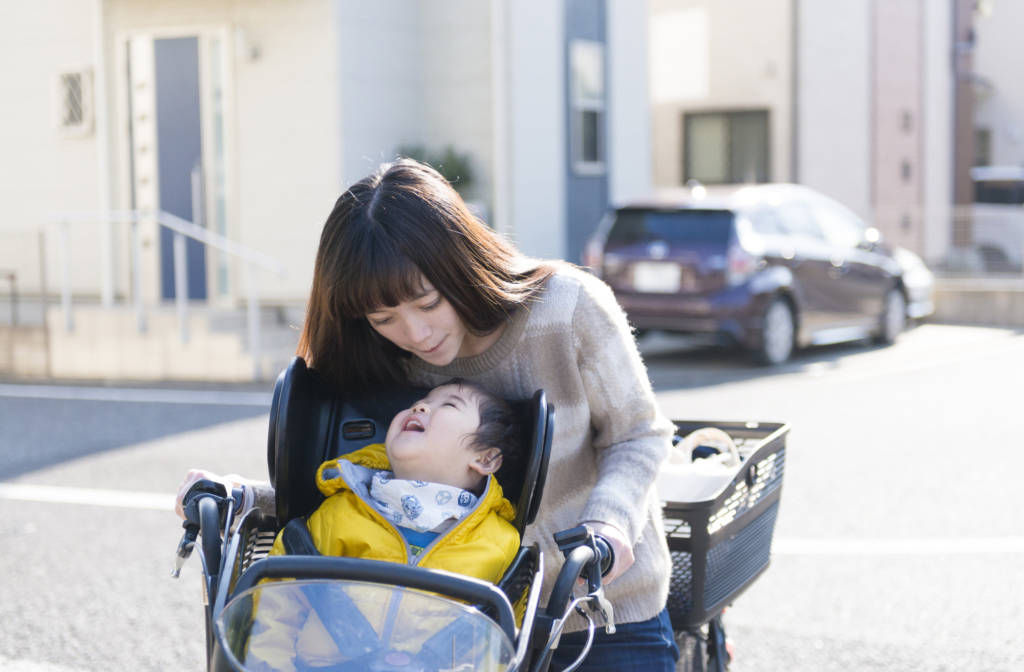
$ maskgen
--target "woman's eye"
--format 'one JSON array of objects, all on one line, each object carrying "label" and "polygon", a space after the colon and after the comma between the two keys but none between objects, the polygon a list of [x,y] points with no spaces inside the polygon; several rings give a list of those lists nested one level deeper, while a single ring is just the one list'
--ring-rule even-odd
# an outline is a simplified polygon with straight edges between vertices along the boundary
[{"label": "woman's eye", "polygon": [[424,311],[430,311],[435,309],[439,306],[441,302],[441,298],[438,298],[435,302],[429,305],[423,306],[421,309]]},{"label": "woman's eye", "polygon": [[392,322],[393,318],[383,318],[385,319],[378,320],[371,318],[372,324],[377,327],[384,326]]}]

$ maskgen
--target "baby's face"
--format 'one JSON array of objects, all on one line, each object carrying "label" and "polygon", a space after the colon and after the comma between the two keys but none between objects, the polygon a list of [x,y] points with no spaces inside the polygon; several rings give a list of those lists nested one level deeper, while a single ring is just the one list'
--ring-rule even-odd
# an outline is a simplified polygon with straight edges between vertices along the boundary
[{"label": "baby's face", "polygon": [[446,484],[465,489],[472,489],[479,483],[481,475],[471,468],[471,463],[481,455],[470,448],[473,433],[480,427],[479,401],[473,390],[455,385],[436,387],[424,399],[396,415],[389,428],[385,442],[386,452],[396,478]]}]

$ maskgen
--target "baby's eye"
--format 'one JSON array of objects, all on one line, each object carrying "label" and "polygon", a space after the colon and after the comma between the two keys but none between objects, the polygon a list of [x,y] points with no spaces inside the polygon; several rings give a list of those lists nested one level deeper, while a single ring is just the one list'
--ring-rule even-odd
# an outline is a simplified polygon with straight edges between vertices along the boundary
[{"label": "baby's eye", "polygon": [[442,406],[449,406],[453,408],[456,408],[455,404],[451,402],[447,402]]}]

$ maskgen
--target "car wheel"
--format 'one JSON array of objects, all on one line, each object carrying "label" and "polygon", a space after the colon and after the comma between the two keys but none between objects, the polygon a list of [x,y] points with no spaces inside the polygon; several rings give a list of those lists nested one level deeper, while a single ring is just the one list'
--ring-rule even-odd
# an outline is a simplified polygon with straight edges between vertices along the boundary
[{"label": "car wheel", "polygon": [[790,358],[794,348],[795,325],[793,311],[788,302],[783,299],[776,299],[767,307],[762,324],[762,334],[760,346],[754,351],[755,358],[762,364],[773,365],[782,364]]},{"label": "car wheel", "polygon": [[875,338],[876,343],[891,345],[903,331],[906,323],[906,302],[902,292],[897,288],[891,288],[886,296],[878,332]]}]

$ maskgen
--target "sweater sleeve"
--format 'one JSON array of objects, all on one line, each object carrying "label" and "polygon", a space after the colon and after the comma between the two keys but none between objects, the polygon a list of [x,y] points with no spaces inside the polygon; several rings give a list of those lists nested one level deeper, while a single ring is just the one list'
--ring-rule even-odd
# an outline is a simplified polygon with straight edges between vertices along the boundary
[{"label": "sweater sleeve", "polygon": [[579,522],[592,521],[604,522],[619,528],[635,545],[641,536],[647,517],[647,496],[662,463],[668,455],[673,426],[658,409],[650,382],[626,317],[608,286],[595,278],[583,279],[573,317],[573,337],[577,361],[590,411],[593,450],[597,453],[597,482],[580,515]]},{"label": "sweater sleeve", "polygon": [[265,515],[276,515],[276,493],[274,488],[270,483],[262,482],[253,482],[249,485],[252,487],[254,495],[254,507],[260,508]]}]

